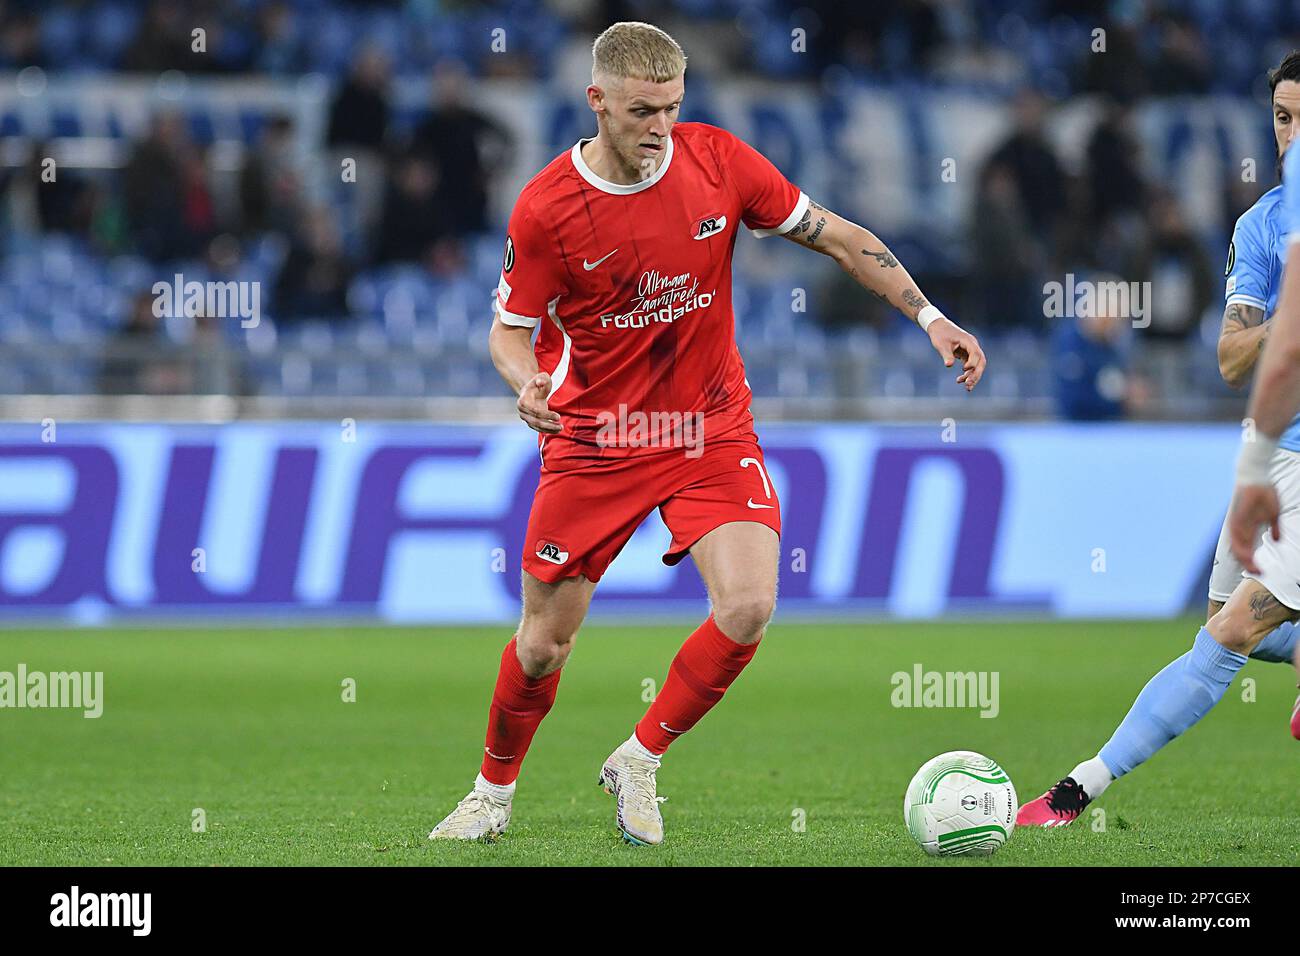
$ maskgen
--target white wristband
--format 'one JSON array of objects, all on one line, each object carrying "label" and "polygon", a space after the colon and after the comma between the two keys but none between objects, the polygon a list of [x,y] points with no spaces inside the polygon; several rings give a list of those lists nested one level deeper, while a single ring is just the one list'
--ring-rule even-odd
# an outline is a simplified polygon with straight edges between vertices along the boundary
[{"label": "white wristband", "polygon": [[1271,484],[1270,477],[1270,464],[1278,446],[1277,440],[1257,433],[1253,441],[1243,441],[1237,462],[1236,483],[1242,486]]},{"label": "white wristband", "polygon": [[929,325],[938,319],[945,318],[942,312],[933,305],[928,304],[918,312],[916,320],[923,330],[928,330]]}]

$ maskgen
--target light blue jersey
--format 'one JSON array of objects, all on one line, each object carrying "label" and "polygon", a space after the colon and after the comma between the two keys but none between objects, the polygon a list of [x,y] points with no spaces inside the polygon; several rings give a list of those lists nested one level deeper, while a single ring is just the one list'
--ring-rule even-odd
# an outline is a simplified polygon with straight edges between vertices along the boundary
[{"label": "light blue jersey", "polygon": [[[1226,305],[1239,303],[1262,309],[1266,320],[1273,317],[1281,287],[1283,269],[1286,262],[1289,233],[1300,235],[1300,150],[1288,149],[1284,162],[1284,185],[1276,187],[1265,194],[1237,220],[1230,245],[1226,273]],[[1280,437],[1279,446],[1288,450],[1300,452],[1300,415],[1298,415]]]}]

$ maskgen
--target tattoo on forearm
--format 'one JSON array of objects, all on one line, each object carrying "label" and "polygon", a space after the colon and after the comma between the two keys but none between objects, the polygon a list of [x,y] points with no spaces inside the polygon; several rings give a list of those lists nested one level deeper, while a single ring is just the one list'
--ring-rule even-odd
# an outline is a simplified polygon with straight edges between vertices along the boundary
[{"label": "tattoo on forearm", "polygon": [[816,226],[811,234],[804,240],[810,245],[815,245],[816,241],[820,235],[827,222],[826,217],[820,217]]},{"label": "tattoo on forearm", "polygon": [[1240,303],[1234,303],[1227,306],[1224,315],[1221,328],[1221,335],[1254,327],[1264,322],[1264,313],[1262,309]]},{"label": "tattoo on forearm", "polygon": [[923,308],[928,304],[925,298],[913,289],[906,289],[902,294],[902,298],[905,304],[912,308],[919,310]]},{"label": "tattoo on forearm", "polygon": [[800,235],[805,232],[810,228],[811,220],[811,212],[806,210],[799,222],[785,234],[792,237]]},{"label": "tattoo on forearm", "polygon": [[825,208],[810,199],[807,207],[799,222],[784,234],[786,238],[799,239],[811,246],[815,246],[817,241],[828,222],[827,216],[819,216],[815,226],[812,221],[813,211],[828,212]]},{"label": "tattoo on forearm", "polygon": [[887,250],[880,252],[875,252],[862,248],[861,253],[865,256],[873,257],[882,268],[894,268],[898,266],[898,260]]}]

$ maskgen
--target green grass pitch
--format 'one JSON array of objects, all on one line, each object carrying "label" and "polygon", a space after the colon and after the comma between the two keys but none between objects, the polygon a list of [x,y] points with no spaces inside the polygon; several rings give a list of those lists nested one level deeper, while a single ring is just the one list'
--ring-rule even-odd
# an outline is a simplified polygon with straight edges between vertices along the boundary
[{"label": "green grass pitch", "polygon": [[[1002,762],[1023,799],[1037,795],[1105,740],[1149,675],[1190,646],[1198,622],[785,624],[777,619],[753,663],[718,707],[669,751],[659,776],[668,841],[657,849],[625,846],[615,832],[612,800],[595,785],[600,763],[643,713],[643,680],[660,681],[689,627],[587,625],[561,681],[557,705],[541,728],[526,762],[509,831],[496,845],[430,844],[425,835],[469,788],[480,758],[489,695],[508,628],[371,628],[16,630],[0,632],[0,669],[104,671],[105,706],[98,721],[66,710],[0,710],[0,865],[373,865],[754,865],[1291,865],[1300,855],[1295,777],[1300,745],[1287,732],[1296,676],[1290,666],[1251,662],[1205,721],[1103,796],[1104,831],[1088,817],[1062,831],[1019,831],[992,860],[930,860],[911,841],[902,823],[901,798],[912,774],[928,757],[952,749],[976,749]],[[987,670],[1000,674],[1000,714],[989,720],[971,709],[894,709],[889,676],[920,663],[928,670]],[[356,703],[341,699],[344,678],[356,680]],[[206,832],[191,829],[196,808],[206,815]],[[1243,700],[1246,677],[1255,680],[1254,701]]]}]

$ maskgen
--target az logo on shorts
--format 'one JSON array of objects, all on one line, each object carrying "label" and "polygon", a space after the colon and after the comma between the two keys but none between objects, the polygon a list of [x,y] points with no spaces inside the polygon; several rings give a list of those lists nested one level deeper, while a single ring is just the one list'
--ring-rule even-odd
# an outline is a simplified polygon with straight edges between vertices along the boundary
[{"label": "az logo on shorts", "polygon": [[548,542],[539,542],[536,556],[541,559],[557,565],[561,565],[567,561],[569,557],[569,552],[561,549],[555,544]]}]

